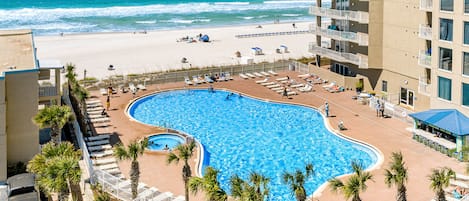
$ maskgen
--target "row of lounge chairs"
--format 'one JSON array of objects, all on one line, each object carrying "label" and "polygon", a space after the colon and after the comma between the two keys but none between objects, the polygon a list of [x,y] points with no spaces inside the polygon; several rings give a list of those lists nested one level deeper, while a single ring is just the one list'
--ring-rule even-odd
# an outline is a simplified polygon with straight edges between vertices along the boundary
[{"label": "row of lounge chairs", "polygon": [[88,122],[95,123],[106,123],[110,122],[110,121],[109,117],[105,114],[103,114],[104,108],[100,100],[94,100],[92,101],[86,101],[87,110],[87,114],[88,118],[87,117]]},{"label": "row of lounge chairs", "polygon": [[224,72],[226,73],[221,73],[220,76],[211,76],[207,74],[206,74],[203,76],[195,76],[197,75],[192,76],[192,80],[187,76],[184,77],[184,81],[186,85],[194,85],[206,83],[220,82],[225,81],[233,80],[229,72]]},{"label": "row of lounge chairs", "polygon": [[276,76],[279,74],[271,70],[267,71],[269,72],[260,71],[262,72],[245,73],[241,73],[239,74],[240,78],[245,79],[246,79],[253,78],[251,79],[266,77],[272,76]]},{"label": "row of lounge chairs", "polygon": [[307,92],[312,91],[313,88],[311,84],[309,84],[299,83],[294,80],[289,78],[290,77],[280,77],[282,78],[277,78],[275,82],[271,81],[269,81],[269,77],[263,80],[257,80],[256,83],[262,85],[279,93],[283,93],[283,85],[288,85],[287,92],[288,95],[294,95],[294,94],[291,89],[296,89],[301,92]]}]

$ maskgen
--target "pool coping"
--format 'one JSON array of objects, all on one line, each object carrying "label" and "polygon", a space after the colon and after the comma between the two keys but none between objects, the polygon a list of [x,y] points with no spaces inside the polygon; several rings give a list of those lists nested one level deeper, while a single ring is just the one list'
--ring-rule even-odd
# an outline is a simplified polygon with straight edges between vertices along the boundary
[{"label": "pool coping", "polygon": [[[376,163],[370,167],[364,170],[369,172],[380,169],[384,161],[384,154],[376,147],[371,144],[365,142],[351,137],[343,134],[339,131],[335,129],[330,123],[329,118],[325,117],[324,113],[318,108],[313,106],[300,103],[296,103],[281,101],[274,100],[262,98],[240,92],[235,90],[224,88],[214,88],[214,90],[217,90],[233,92],[244,96],[259,100],[270,103],[276,103],[301,106],[310,108],[315,110],[323,117],[323,121],[325,126],[328,131],[343,139],[348,141],[354,143],[361,145],[368,148],[376,155],[377,159]],[[146,97],[160,93],[165,92],[180,90],[203,90],[208,88],[206,87],[186,87],[180,88],[165,89],[157,91],[138,97],[134,98],[126,105],[125,110],[125,114],[129,119],[129,120],[153,127],[168,129],[168,128],[161,127],[141,122],[133,118],[129,113],[130,106],[138,100]],[[196,159],[197,161],[197,168],[196,172],[198,177],[202,177],[202,167],[204,158],[203,153],[204,153],[204,149],[201,143],[193,136],[189,134],[175,129],[170,129],[185,134],[191,137],[195,141],[196,141],[200,151]],[[322,193],[328,185],[328,181],[326,181],[315,190],[309,197],[309,199],[321,196]],[[354,174],[350,173],[348,174],[339,175],[333,178],[343,178]]]}]

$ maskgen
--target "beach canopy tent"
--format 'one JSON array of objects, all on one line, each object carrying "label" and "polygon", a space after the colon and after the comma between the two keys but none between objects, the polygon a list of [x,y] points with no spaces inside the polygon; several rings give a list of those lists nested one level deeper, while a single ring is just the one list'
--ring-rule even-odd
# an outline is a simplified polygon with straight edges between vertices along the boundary
[{"label": "beach canopy tent", "polygon": [[455,109],[433,109],[425,111],[411,114],[408,115],[415,119],[438,128],[440,128],[449,132],[455,136],[465,136],[469,135],[469,118],[457,110]]}]

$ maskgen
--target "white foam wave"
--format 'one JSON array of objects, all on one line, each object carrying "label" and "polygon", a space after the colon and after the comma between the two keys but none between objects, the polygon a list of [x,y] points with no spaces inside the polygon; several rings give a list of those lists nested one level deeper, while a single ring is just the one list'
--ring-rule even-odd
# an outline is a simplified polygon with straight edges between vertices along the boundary
[{"label": "white foam wave", "polygon": [[255,17],[247,16],[245,17],[239,17],[246,20],[254,19],[253,18]]},{"label": "white foam wave", "polygon": [[281,16],[290,17],[297,17],[302,15],[300,14],[281,14]]},{"label": "white foam wave", "polygon": [[156,22],[156,20],[149,20],[147,21],[135,21],[135,23],[140,24],[155,24]]},{"label": "white foam wave", "polygon": [[264,4],[299,4],[297,3],[304,4],[310,4],[314,3],[312,1],[296,0],[287,1],[281,0],[275,0],[271,1],[264,1]]},{"label": "white foam wave", "polygon": [[269,16],[267,15],[262,15],[260,16],[256,17],[258,18],[265,18]]},{"label": "white foam wave", "polygon": [[184,24],[190,24],[200,22],[209,22],[212,20],[210,19],[195,19],[191,20],[183,19],[172,19],[168,20],[163,20],[159,22],[167,23]]},{"label": "white foam wave", "polygon": [[213,4],[218,5],[248,5],[251,3],[247,2],[216,2]]}]

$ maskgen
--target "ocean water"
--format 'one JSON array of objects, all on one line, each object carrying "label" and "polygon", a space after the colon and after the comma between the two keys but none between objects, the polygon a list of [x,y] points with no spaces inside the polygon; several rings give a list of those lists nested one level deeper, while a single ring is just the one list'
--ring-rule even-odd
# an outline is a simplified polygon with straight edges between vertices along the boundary
[{"label": "ocean water", "polygon": [[308,14],[308,8],[316,2],[312,0],[192,0],[188,1],[184,0],[20,0],[1,0],[0,5],[0,29],[32,29],[36,35],[46,35],[64,33],[109,32],[141,31],[146,30],[163,30],[220,26],[242,25],[272,23],[277,20],[281,22],[312,21],[314,17]]}]

